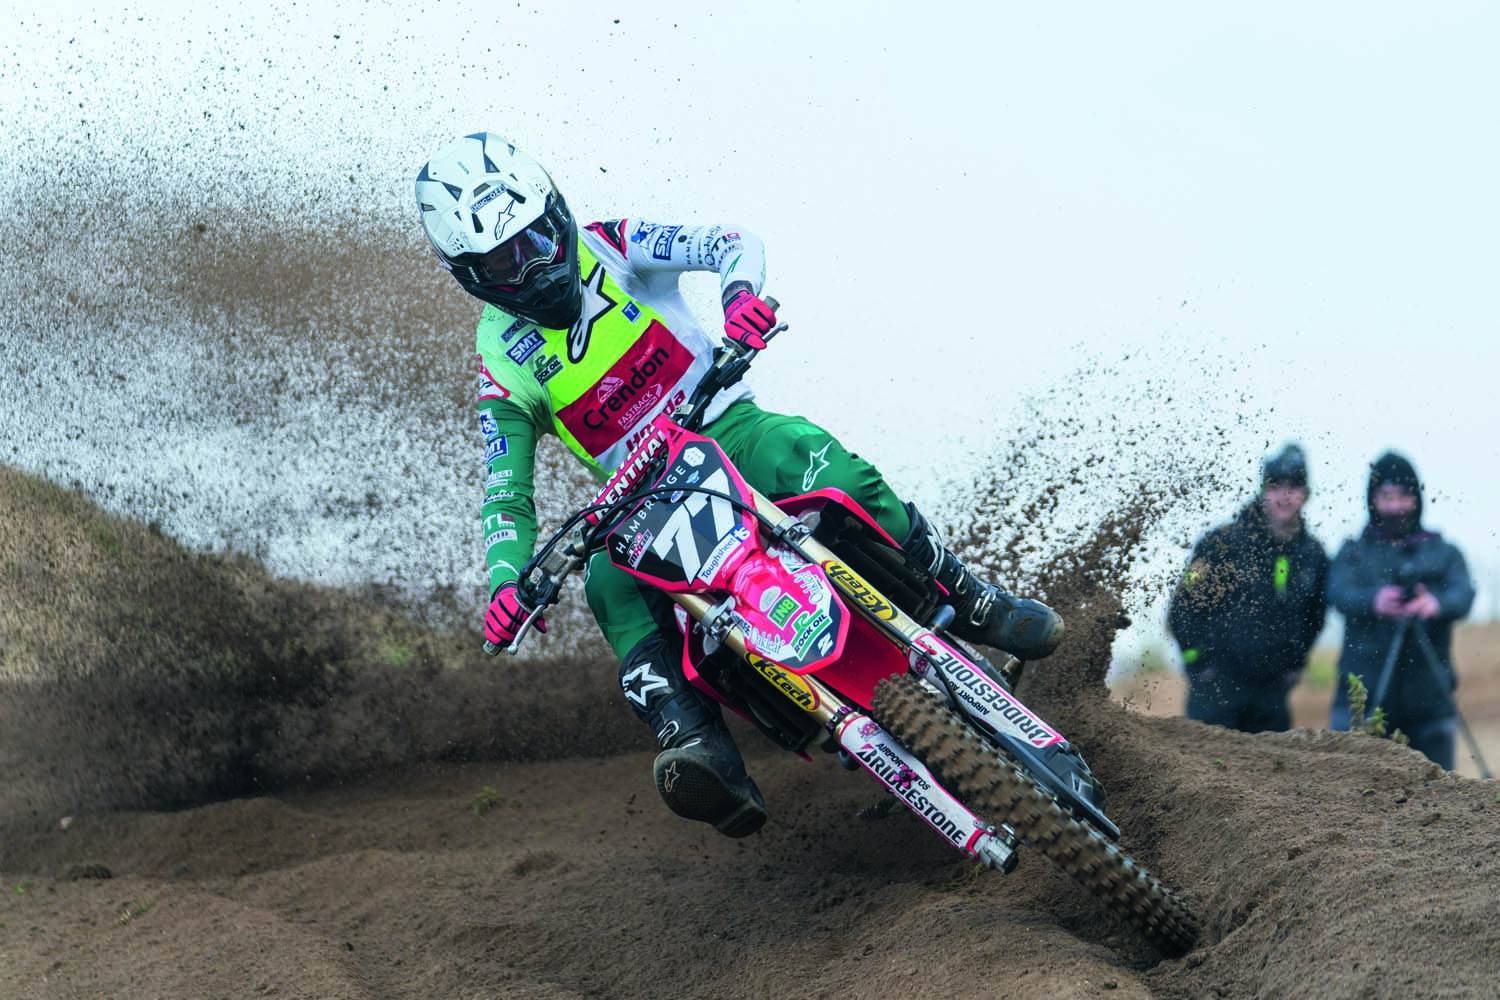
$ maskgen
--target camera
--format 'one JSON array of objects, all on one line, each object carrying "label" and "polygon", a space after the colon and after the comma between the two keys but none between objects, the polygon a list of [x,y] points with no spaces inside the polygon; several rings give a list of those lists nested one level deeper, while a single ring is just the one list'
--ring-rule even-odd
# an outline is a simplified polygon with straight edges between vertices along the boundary
[{"label": "camera", "polygon": [[1404,599],[1409,600],[1415,596],[1415,586],[1419,581],[1419,576],[1416,564],[1413,560],[1405,559],[1396,567],[1394,583],[1402,587]]}]

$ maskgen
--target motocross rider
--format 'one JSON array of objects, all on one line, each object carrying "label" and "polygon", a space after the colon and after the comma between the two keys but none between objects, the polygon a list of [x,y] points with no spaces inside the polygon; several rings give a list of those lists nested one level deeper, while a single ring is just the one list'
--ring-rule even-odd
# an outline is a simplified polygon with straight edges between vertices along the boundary
[{"label": "motocross rider", "polygon": [[[742,226],[661,223],[621,218],[580,226],[546,170],[498,134],[481,132],[456,139],[422,166],[414,193],[424,228],[439,260],[468,293],[486,303],[477,327],[477,408],[487,470],[481,514],[491,597],[484,632],[490,643],[508,645],[529,613],[516,582],[536,540],[534,456],[541,435],[555,434],[602,481],[621,463],[655,416],[681,404],[710,366],[717,341],[693,316],[678,289],[683,271],[717,271],[727,337],[759,350],[776,319],[760,293],[766,274],[762,241]],[[828,432],[805,419],[762,411],[743,382],[719,394],[708,407],[702,433],[716,441],[750,484],[775,501],[830,486],[851,495],[945,589],[958,615],[952,633],[1029,660],[1049,655],[1063,635],[1061,618],[1037,601],[1019,600],[972,576],[915,507],[901,502],[870,463],[845,450]],[[589,564],[585,590],[592,613],[620,662],[620,682],[632,711],[650,726],[662,749],[654,764],[655,785],[670,810],[734,837],[748,836],[765,824],[767,810],[715,703],[686,681],[681,668],[681,639],[667,599],[616,568],[600,551]]]}]

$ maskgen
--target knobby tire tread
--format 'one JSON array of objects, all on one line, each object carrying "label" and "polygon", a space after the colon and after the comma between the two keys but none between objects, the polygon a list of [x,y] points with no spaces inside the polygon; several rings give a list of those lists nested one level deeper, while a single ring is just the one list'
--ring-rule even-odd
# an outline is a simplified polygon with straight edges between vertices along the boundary
[{"label": "knobby tire tread", "polygon": [[876,688],[872,706],[877,721],[924,761],[942,783],[978,814],[993,822],[1004,823],[1117,914],[1136,926],[1163,954],[1176,956],[1189,950],[1197,939],[1200,922],[1183,902],[1089,825],[1064,812],[1057,801],[950,709],[943,697],[913,676],[905,675],[886,679]]}]

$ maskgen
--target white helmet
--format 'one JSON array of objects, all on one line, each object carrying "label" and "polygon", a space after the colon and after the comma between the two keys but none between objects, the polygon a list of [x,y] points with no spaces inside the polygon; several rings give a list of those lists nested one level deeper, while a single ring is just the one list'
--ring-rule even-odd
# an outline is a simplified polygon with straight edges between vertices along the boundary
[{"label": "white helmet", "polygon": [[416,177],[415,194],[424,229],[441,262],[471,295],[548,329],[567,329],[576,322],[582,306],[576,223],[546,170],[495,133],[480,132],[457,139],[427,162]]}]

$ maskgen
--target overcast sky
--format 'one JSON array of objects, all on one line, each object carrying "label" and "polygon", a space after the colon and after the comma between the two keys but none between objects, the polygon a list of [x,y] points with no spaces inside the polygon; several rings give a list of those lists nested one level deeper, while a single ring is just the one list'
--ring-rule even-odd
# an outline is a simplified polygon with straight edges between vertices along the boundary
[{"label": "overcast sky", "polygon": [[[1246,470],[1242,489],[1223,491],[1226,517],[1250,489],[1255,461],[1289,437],[1307,445],[1315,483],[1309,519],[1330,548],[1362,523],[1364,465],[1386,446],[1405,450],[1429,485],[1429,523],[1465,548],[1484,592],[1478,612],[1494,613],[1500,549],[1492,511],[1500,497],[1495,234],[1500,233],[1500,7],[1490,3],[1158,4],[836,4],[394,3],[251,3],[223,7],[160,3],[8,8],[0,25],[0,163],[11,175],[42,157],[80,157],[79,125],[102,143],[146,144],[191,175],[224,154],[332,179],[359,176],[342,196],[405,213],[414,169],[453,135],[485,128],[504,132],[546,162],[579,215],[740,222],[767,240],[771,291],[785,303],[798,349],[768,356],[756,377],[764,400],[832,424],[913,495],[927,499],[934,467],[982,463],[983,441],[1024,438],[1019,422],[1063,417],[1084,370],[1126,425],[1148,429],[1146,450],[1216,448]],[[868,404],[869,419],[852,428],[834,419],[854,399]],[[245,124],[228,138],[216,122]]]}]

